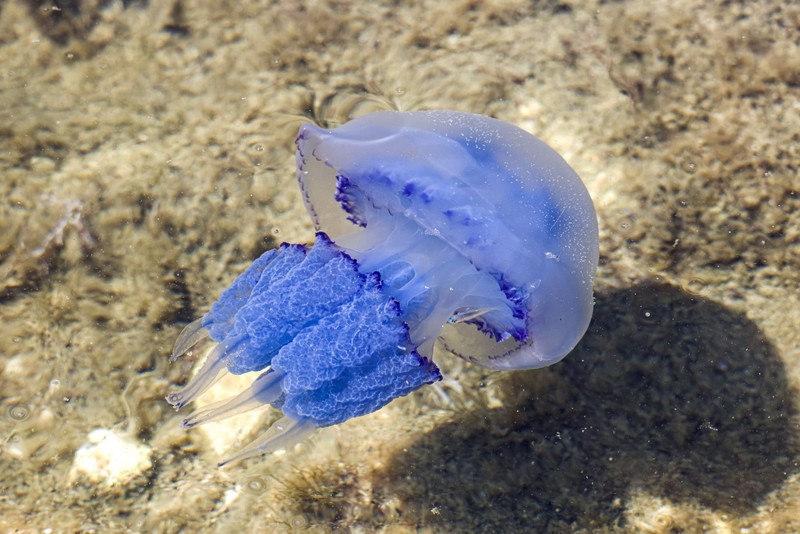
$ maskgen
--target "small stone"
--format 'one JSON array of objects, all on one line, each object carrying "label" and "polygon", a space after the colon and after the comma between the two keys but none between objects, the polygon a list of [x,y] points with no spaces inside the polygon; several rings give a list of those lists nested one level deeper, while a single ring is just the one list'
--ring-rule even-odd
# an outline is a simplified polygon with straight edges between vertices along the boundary
[{"label": "small stone", "polygon": [[69,475],[70,483],[81,477],[84,477],[95,483],[100,483],[108,487],[125,484],[152,466],[150,447],[140,443],[124,432],[100,428],[92,431],[87,436],[88,442],[81,446],[76,453],[74,462]]}]

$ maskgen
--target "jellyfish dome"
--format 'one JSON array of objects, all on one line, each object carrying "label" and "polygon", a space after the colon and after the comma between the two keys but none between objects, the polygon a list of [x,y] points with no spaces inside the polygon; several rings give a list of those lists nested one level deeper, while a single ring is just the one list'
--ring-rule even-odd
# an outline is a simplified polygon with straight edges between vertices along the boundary
[{"label": "jellyfish dome", "polygon": [[380,271],[388,293],[398,299],[408,316],[412,340],[425,357],[445,350],[492,369],[540,368],[562,359],[577,343],[587,329],[593,307],[592,282],[598,261],[598,228],[592,200],[579,177],[557,153],[534,136],[510,124],[483,116],[451,111],[376,112],[329,131],[308,124],[301,127],[297,142],[297,170],[306,205],[315,225],[357,261],[364,272]]}]

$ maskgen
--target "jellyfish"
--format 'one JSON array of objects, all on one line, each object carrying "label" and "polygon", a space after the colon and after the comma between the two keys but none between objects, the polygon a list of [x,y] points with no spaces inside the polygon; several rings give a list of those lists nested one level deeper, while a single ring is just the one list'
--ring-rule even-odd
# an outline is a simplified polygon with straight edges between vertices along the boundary
[{"label": "jellyfish", "polygon": [[228,462],[285,448],[317,429],[376,411],[394,399],[442,379],[436,361],[453,355],[488,368],[503,370],[538,368],[558,362],[576,346],[588,327],[593,308],[592,285],[598,262],[598,227],[593,203],[581,179],[555,151],[524,130],[493,118],[454,111],[380,112],[368,114],[330,130],[308,123],[300,127],[296,140],[296,172],[305,205],[317,231],[313,245],[284,244],[263,254],[227,288],[204,316],[185,327],[174,345],[173,360],[207,338],[215,344],[198,373],[181,389],[166,397],[177,410],[194,400],[226,373],[261,372],[251,385],[237,396],[192,413],[183,422],[187,428],[266,405],[279,409],[284,416]]}]

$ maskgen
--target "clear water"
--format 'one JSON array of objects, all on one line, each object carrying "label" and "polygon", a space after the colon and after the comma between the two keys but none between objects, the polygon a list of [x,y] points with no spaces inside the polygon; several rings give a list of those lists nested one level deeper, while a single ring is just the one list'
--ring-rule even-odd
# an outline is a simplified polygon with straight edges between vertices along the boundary
[{"label": "clear water", "polygon": [[[471,532],[686,531],[745,528],[761,532],[798,532],[797,411],[800,364],[798,170],[798,7],[784,1],[729,6],[684,0],[662,8],[650,2],[375,3],[371,2],[119,2],[49,3],[8,0],[0,4],[0,463],[0,530],[21,531]],[[217,469],[218,460],[280,416],[268,410],[185,432],[164,397],[185,380],[201,353],[169,365],[168,356],[181,327],[200,315],[254,257],[282,241],[309,242],[314,236],[294,179],[294,134],[305,119],[331,126],[372,109],[440,109],[487,114],[519,125],[554,146],[583,178],[596,204],[600,226],[601,265],[596,279],[594,319],[582,343],[561,363],[541,370],[495,373],[452,359],[440,363],[448,379],[372,414],[322,431],[293,450]],[[211,403],[242,387],[223,382],[202,400]]]}]

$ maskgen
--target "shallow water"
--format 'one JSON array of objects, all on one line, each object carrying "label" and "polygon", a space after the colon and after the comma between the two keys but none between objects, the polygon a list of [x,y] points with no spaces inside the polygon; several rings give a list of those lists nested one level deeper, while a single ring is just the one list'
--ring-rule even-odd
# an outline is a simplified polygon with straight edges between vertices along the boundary
[{"label": "shallow water", "polygon": [[[108,2],[52,3],[9,0],[0,4],[0,387],[0,529],[12,531],[279,531],[498,532],[800,530],[797,420],[800,348],[800,138],[800,8],[779,1],[720,6],[688,0],[657,8],[652,2],[430,2],[399,6],[366,2]],[[557,149],[585,181],[599,212],[601,247],[594,317],[584,341],[563,362],[542,370],[498,374],[455,361],[440,362],[449,380],[394,402],[379,412],[326,429],[288,452],[216,469],[218,460],[280,415],[268,410],[186,432],[163,398],[185,380],[199,356],[168,364],[173,341],[256,256],[282,241],[309,242],[314,236],[295,183],[293,136],[303,119],[333,125],[361,112],[447,108],[491,115],[523,127]],[[203,401],[226,397],[238,384],[220,384]]]}]

